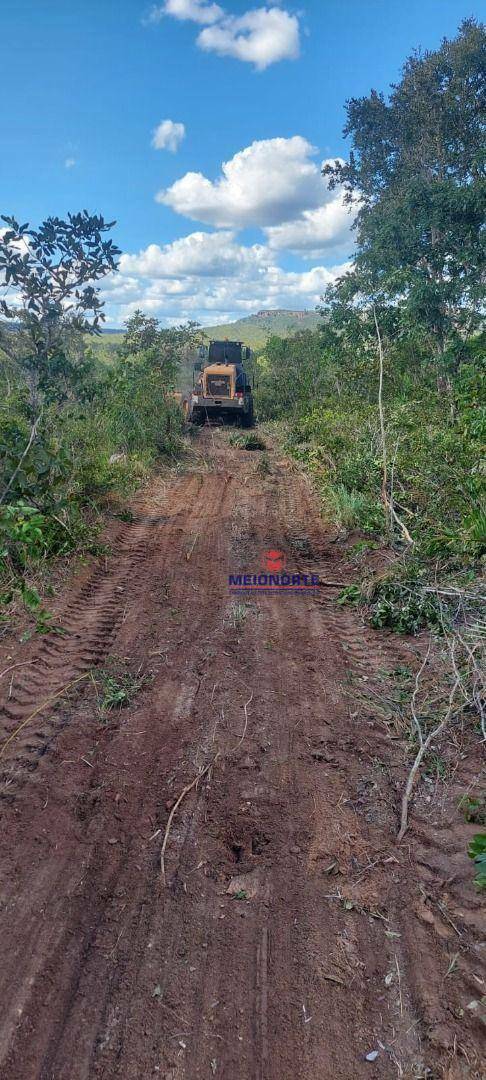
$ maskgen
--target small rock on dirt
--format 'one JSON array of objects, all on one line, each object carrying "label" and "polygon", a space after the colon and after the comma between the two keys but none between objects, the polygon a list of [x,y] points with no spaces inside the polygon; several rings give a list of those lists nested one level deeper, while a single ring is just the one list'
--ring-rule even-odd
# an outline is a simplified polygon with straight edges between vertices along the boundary
[{"label": "small rock on dirt", "polygon": [[247,874],[243,874],[233,878],[231,880],[226,891],[228,896],[236,896],[241,893],[245,893],[245,900],[253,900],[258,894],[260,887],[259,873],[255,871]]}]

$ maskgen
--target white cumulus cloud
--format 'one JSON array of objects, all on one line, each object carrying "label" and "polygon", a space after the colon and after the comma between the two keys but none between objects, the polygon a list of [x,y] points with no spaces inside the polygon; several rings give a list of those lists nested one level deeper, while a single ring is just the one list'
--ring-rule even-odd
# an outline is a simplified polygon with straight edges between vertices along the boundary
[{"label": "white cumulus cloud", "polygon": [[152,146],[157,150],[166,149],[172,152],[176,152],[185,137],[185,124],[167,119],[159,123],[153,133]]},{"label": "white cumulus cloud", "polygon": [[159,192],[156,199],[186,217],[219,227],[272,226],[294,219],[306,210],[317,208],[325,198],[326,188],[318,167],[313,160],[315,149],[301,136],[256,141],[235,155],[230,161],[223,163],[221,176],[215,181],[211,181],[201,173],[189,172],[167,189]]},{"label": "white cumulus cloud", "polygon": [[180,20],[190,20],[203,25],[210,24],[223,17],[224,17],[224,11],[219,5],[208,0],[165,0],[165,3],[159,6],[155,5],[152,9],[149,16],[149,21],[154,22],[160,21],[164,15],[172,16]]},{"label": "white cumulus cloud", "polygon": [[166,15],[181,20],[189,20],[203,27],[197,38],[197,44],[202,49],[223,56],[229,56],[254,65],[257,70],[263,70],[271,64],[286,59],[297,59],[300,51],[300,31],[299,18],[279,6],[263,7],[251,9],[238,16],[231,14],[211,0],[166,0],[163,4],[154,6],[145,21],[149,23],[159,22]]},{"label": "white cumulus cloud", "polygon": [[265,308],[315,308],[326,286],[347,269],[347,265],[328,267],[317,265],[303,272],[285,269],[278,265],[276,253],[265,245],[242,245],[237,242],[233,233],[227,230],[214,233],[197,232],[162,246],[152,244],[136,254],[125,253],[120,259],[120,272],[102,283],[101,288],[110,325],[119,325],[138,307],[157,316],[168,325],[193,317],[203,323],[221,322]]},{"label": "white cumulus cloud", "polygon": [[333,249],[352,244],[351,228],[353,216],[340,193],[315,210],[305,210],[300,217],[276,226],[269,227],[264,230],[270,247],[275,250],[284,250],[310,258],[319,257]]},{"label": "white cumulus cloud", "polygon": [[213,233],[195,232],[162,247],[153,243],[136,255],[123,254],[120,261],[121,274],[136,274],[143,278],[168,279],[183,276],[213,277],[224,276],[231,277],[249,271],[254,274],[258,267],[266,265],[268,261],[268,253],[264,245],[254,245],[247,247],[236,243],[234,233],[227,230]]},{"label": "white cumulus cloud", "polygon": [[229,16],[203,29],[198,36],[197,44],[206,51],[212,51],[224,56],[230,56],[242,61],[252,63],[257,70],[263,70],[271,64],[286,59],[296,59],[299,55],[299,22],[297,17],[280,8],[272,7],[250,10],[239,17]]}]

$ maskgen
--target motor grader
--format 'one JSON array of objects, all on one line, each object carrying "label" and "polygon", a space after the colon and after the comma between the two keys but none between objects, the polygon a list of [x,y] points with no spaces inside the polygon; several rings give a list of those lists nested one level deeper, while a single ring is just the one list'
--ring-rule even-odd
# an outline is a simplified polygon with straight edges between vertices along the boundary
[{"label": "motor grader", "polygon": [[240,341],[223,341],[213,340],[201,355],[199,361],[195,366],[195,373],[199,372],[194,384],[189,411],[189,419],[196,424],[202,424],[208,421],[216,421],[234,423],[244,427],[252,427],[254,423],[254,413],[252,383],[243,363],[251,358],[251,350]]}]

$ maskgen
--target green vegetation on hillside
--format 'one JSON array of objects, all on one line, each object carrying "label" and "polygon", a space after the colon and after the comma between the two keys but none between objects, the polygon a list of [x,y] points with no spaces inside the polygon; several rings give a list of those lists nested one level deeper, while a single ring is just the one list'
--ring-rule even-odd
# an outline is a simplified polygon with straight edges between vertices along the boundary
[{"label": "green vegetation on hillside", "polygon": [[[202,338],[207,341],[216,338],[240,340],[252,348],[262,348],[271,335],[286,336],[308,329],[316,329],[322,321],[317,313],[312,311],[284,311],[277,310],[252,314],[231,323],[218,324],[201,328]],[[100,358],[109,361],[115,353],[123,338],[123,332],[112,330],[105,332],[95,340],[95,349]]]},{"label": "green vegetation on hillside", "polygon": [[255,349],[263,347],[268,339],[272,336],[288,336],[307,329],[316,329],[321,321],[315,312],[307,311],[284,311],[276,310],[263,313],[257,313],[240,319],[232,323],[204,327],[203,332],[206,339],[217,338],[226,338],[243,341],[243,343]]}]

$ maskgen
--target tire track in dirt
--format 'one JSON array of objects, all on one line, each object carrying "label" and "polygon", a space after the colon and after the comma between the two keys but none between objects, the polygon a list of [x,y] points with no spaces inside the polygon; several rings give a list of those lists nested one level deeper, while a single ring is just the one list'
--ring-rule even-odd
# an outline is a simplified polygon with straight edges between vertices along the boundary
[{"label": "tire track in dirt", "polygon": [[[164,534],[163,544],[173,542],[173,530],[177,528],[177,519],[197,497],[204,483],[203,477],[188,476],[179,482],[167,517],[158,513],[164,506],[164,496],[147,498],[135,505],[134,521],[119,531],[112,541],[117,552],[106,559],[100,559],[99,564],[67,604],[56,613],[56,620],[62,631],[59,636],[51,634],[32,652],[32,666],[21,669],[13,679],[0,705],[0,746],[42,702],[46,700],[46,707],[35,718],[35,722],[20,733],[2,755],[0,766],[0,794],[8,793],[12,783],[21,781],[24,770],[33,770],[63,722],[62,713],[49,705],[49,700],[80,675],[99,665],[109,652],[111,643],[124,617],[124,597],[128,588],[132,597],[139,584],[139,577],[155,544],[160,549],[160,529]],[[215,502],[203,498],[201,514],[210,513]],[[44,714],[48,711],[52,712],[48,719]]]},{"label": "tire track in dirt", "polygon": [[[276,935],[268,923],[268,905],[289,889],[285,866],[283,883],[279,873],[274,873],[265,887],[263,909],[238,913],[245,916],[243,937],[231,925],[231,933],[225,935],[224,946],[215,942],[211,926],[228,917],[217,909],[232,903],[217,897],[201,897],[199,888],[194,898],[180,893],[180,880],[194,872],[193,843],[204,848],[204,835],[211,831],[211,820],[201,821],[205,802],[200,795],[195,811],[189,817],[173,878],[176,892],[168,897],[165,912],[165,933],[159,945],[160,967],[167,972],[160,983],[161,995],[170,1012],[183,1017],[189,1032],[197,1031],[197,1045],[185,1046],[163,1062],[166,1076],[206,1076],[208,1061],[215,1063],[224,1076],[265,1076],[268,1030],[285,1029],[284,1049],[280,1057],[273,1040],[272,1076],[293,1076],[299,1060],[299,1075],[310,1076],[317,1065],[322,1070],[323,1055],[329,1057],[329,1031],[324,1023],[320,1029],[323,1034],[309,1053],[306,1066],[302,1064],[301,1025],[307,1022],[302,1010],[308,997],[308,987],[304,985],[287,1018],[281,1017],[285,1006],[280,998],[269,1000],[269,985],[293,985],[289,975],[289,959],[295,949],[295,926],[309,907],[310,898],[294,883],[291,909],[282,913]],[[285,861],[294,844],[293,807],[299,787],[295,777],[294,744],[295,717],[288,716],[291,689],[276,670],[266,694],[277,696],[279,727],[272,737],[276,740],[275,759],[266,770],[259,769],[259,778],[254,788],[248,784],[248,771],[253,769],[252,762],[244,762],[243,774],[231,769],[231,789],[225,790],[223,802],[226,812],[223,847],[237,852],[237,864],[226,862],[225,879],[241,868],[241,853],[250,852],[253,846],[241,817],[250,795],[251,806],[260,799],[264,804],[265,820],[269,819],[274,833],[276,821],[290,824],[278,841]],[[279,637],[272,647],[296,669],[298,665],[289,642],[302,637],[303,626],[296,626],[294,610],[289,621],[274,627],[272,632]],[[210,995],[216,1003],[231,1001],[231,1013],[211,1036],[202,1029],[201,1016]],[[184,973],[184,956],[204,956],[204,971],[191,993],[186,986],[181,992],[181,977]],[[238,546],[251,535],[253,542],[259,542],[258,530],[265,538],[277,535],[278,525],[275,520],[266,520],[257,531],[249,520],[247,534],[238,536]],[[359,1066],[354,1050],[351,1059],[340,1049],[341,1062],[334,1062],[342,1075],[355,1075]],[[238,1046],[220,1048],[215,1039],[222,1040],[228,1026],[245,1045],[245,1054],[238,1054]],[[300,946],[304,956],[311,931],[310,926],[304,926]],[[296,986],[303,981],[300,972],[301,954],[292,975]],[[172,981],[180,987],[176,1004],[170,994]],[[327,934],[335,922],[335,915],[326,912]],[[267,827],[264,851],[277,844],[269,838]],[[274,603],[268,600],[268,614],[275,618]],[[290,1032],[295,1034],[295,1048],[289,1051]],[[239,812],[233,819],[228,809],[239,805]],[[326,996],[319,984],[320,1009]],[[275,956],[269,978],[268,973],[269,957]],[[328,797],[325,803],[328,815],[333,810]],[[293,708],[298,712],[300,691]],[[217,830],[218,850],[221,846],[219,826]],[[310,970],[308,962],[304,968],[307,978]],[[201,942],[201,926],[207,940]],[[214,854],[211,862],[218,863],[218,855]],[[304,848],[309,838],[305,835],[302,840]],[[260,739],[264,736],[260,717]],[[278,966],[281,957],[285,968]],[[383,1075],[381,1068],[375,1075]]]},{"label": "tire track in dirt", "polygon": [[[65,1003],[79,992],[81,983],[88,985],[90,968],[93,982],[85,999],[97,1005],[91,1007],[89,1019],[95,1024],[104,1005],[99,993],[100,974],[96,956],[97,939],[103,936],[105,919],[110,919],[110,914],[93,907],[92,895],[112,891],[115,885],[122,887],[124,876],[134,874],[129,857],[123,859],[122,864],[114,869],[107,881],[97,848],[93,843],[88,860],[84,865],[86,884],[76,905],[71,932],[61,922],[59,935],[50,925],[40,942],[39,969],[43,953],[49,956],[49,963],[42,968],[42,981],[55,977],[58,1006],[51,1000],[49,1010],[57,1018],[54,1026],[49,1016],[43,1030],[44,1044],[42,1051],[43,1066],[47,1075],[56,1058],[60,1040],[69,1045],[72,1023],[68,1009],[62,1023],[56,1013],[65,1011]],[[173,602],[178,603],[187,596],[186,580],[180,575],[181,551],[191,554],[191,565],[208,565],[214,549],[214,521],[220,521],[229,495],[230,481],[227,477],[215,484],[213,476],[197,478],[197,483],[183,484],[169,505],[169,519],[173,520],[173,529],[165,529],[165,535],[156,537],[152,552],[152,567],[146,553],[144,564],[151,574],[161,570],[173,585]],[[164,704],[176,721],[197,691],[197,683],[187,693],[187,687],[174,681]],[[199,609],[188,612],[190,623],[185,629],[188,647],[203,622],[206,631],[210,628],[211,620],[204,603]],[[69,870],[74,857],[72,850],[63,862],[64,888],[70,889]],[[219,573],[218,562],[213,560],[209,583],[216,593],[220,583],[215,580]],[[77,1050],[83,1027],[78,1015],[73,1043],[73,1055]],[[15,960],[10,971],[3,970],[6,977],[5,992],[15,969]],[[75,934],[79,944],[77,952],[69,941],[69,934]],[[42,909],[45,899],[43,895],[37,895],[33,902]],[[98,573],[94,582],[89,583],[89,592],[96,592]],[[35,997],[35,984],[29,986],[29,998]],[[16,1002],[16,1016],[26,1002]],[[30,919],[31,932],[35,924],[35,914]],[[21,920],[25,926],[27,912],[23,911]],[[181,541],[181,533],[187,536],[190,543]],[[137,939],[137,926],[133,925],[135,943]],[[184,529],[178,519],[184,514]],[[119,571],[114,580],[120,583]],[[26,1061],[25,1068],[35,1067]],[[101,838],[93,834],[93,842]],[[133,953],[129,963],[135,963]],[[195,677],[191,670],[188,678]],[[147,929],[143,923],[143,936]],[[86,587],[80,596],[86,595]],[[198,543],[193,547],[194,537]],[[70,883],[75,888],[76,880]]]},{"label": "tire track in dirt", "polygon": [[[89,666],[110,650],[153,675],[129,709],[101,728],[89,687],[39,725],[40,747],[31,742],[33,772],[21,765],[21,778],[2,805],[4,830],[0,839],[0,932],[6,945],[0,973],[0,1071],[11,1080],[136,1080],[143,1077],[185,1080],[214,1076],[230,1080],[347,1080],[418,1076],[479,1077],[478,1039],[471,1016],[466,1058],[456,1056],[450,1010],[461,1000],[461,991],[444,982],[444,949],[415,911],[419,873],[411,848],[395,850],[396,790],[388,776],[396,746],[376,719],[355,710],[353,678],[380,687],[381,669],[394,662],[394,648],[325,596],[259,597],[237,607],[228,595],[227,572],[256,569],[266,546],[285,550],[288,562],[335,578],[340,560],[323,532],[306,483],[273,455],[269,481],[257,474],[257,457],[230,448],[224,434],[203,431],[198,468],[136,501],[134,525],[118,530],[122,552],[93,568],[62,612],[71,633],[67,664]],[[16,706],[21,712],[64,676],[62,639],[42,642],[36,677],[16,680]],[[182,789],[219,752],[218,761],[176,813],[166,856],[167,888],[160,876],[160,847],[170,807]],[[385,983],[396,962],[402,980]],[[375,1047],[380,1052],[373,1063],[364,1058]]]}]

